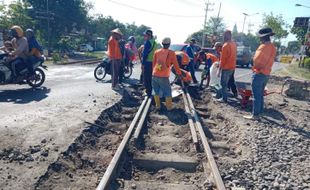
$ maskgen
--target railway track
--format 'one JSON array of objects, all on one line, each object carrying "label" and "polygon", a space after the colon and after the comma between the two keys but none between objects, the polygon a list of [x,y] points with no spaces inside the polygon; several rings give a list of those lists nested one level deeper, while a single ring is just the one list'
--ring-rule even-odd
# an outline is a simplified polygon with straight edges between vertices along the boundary
[{"label": "railway track", "polygon": [[198,115],[189,94],[185,91],[182,96],[178,101],[177,107],[170,112],[163,111],[162,113],[158,113],[150,108],[151,103],[151,99],[146,97],[139,108],[114,156],[99,183],[96,190],[132,189],[165,190],[182,190],[215,189],[222,190],[226,189],[213,156]]}]

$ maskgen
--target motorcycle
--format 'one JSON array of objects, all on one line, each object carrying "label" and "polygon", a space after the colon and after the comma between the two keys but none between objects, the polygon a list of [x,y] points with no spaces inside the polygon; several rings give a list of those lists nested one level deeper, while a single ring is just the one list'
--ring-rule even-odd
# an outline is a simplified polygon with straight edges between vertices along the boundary
[{"label": "motorcycle", "polygon": [[[103,58],[99,65],[95,68],[94,73],[94,77],[99,81],[103,80],[107,74],[110,75],[112,75],[111,61],[110,59],[105,57],[106,58]],[[123,68],[123,75],[125,79],[129,79],[132,74],[133,68],[133,62],[129,61],[130,62],[124,63]]]},{"label": "motorcycle", "polygon": [[13,77],[12,69],[10,64],[8,60],[9,58],[9,54],[0,52],[0,85],[11,84],[21,84],[25,83],[29,85],[34,88],[39,87],[44,83],[45,79],[45,74],[43,70],[41,69],[47,69],[47,66],[43,66],[44,60],[36,62],[37,63],[33,64],[34,71],[35,75],[29,76],[28,72],[29,73],[27,68],[23,68],[15,79]]}]

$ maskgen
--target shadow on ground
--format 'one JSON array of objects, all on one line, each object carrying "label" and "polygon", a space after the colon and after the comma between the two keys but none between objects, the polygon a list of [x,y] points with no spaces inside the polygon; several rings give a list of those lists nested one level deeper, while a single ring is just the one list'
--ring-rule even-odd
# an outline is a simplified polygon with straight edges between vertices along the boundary
[{"label": "shadow on ground", "polygon": [[48,97],[49,92],[50,94],[51,89],[45,87],[42,87],[38,88],[27,88],[12,90],[4,90],[0,91],[0,102],[12,102],[16,104],[26,104],[34,101],[38,102]]}]

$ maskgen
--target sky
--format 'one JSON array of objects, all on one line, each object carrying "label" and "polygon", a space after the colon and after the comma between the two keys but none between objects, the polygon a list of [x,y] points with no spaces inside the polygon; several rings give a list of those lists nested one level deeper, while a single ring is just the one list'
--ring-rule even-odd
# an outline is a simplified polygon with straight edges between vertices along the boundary
[{"label": "sky", "polygon": [[[160,40],[165,37],[171,37],[173,43],[183,43],[189,35],[203,28],[205,12],[205,3],[207,0],[126,0],[87,0],[95,5],[91,13],[92,14],[98,13],[107,16],[111,16],[115,19],[125,23],[134,23],[138,25],[144,24],[151,27],[154,33],[158,38]],[[207,18],[219,15],[224,18],[224,21],[228,29],[232,30],[235,23],[239,32],[241,32],[243,27],[244,17],[243,12],[249,15],[245,21],[244,32],[247,33],[249,29],[251,33],[255,34],[262,24],[262,18],[264,13],[270,14],[272,11],[275,16],[281,14],[287,23],[292,25],[295,17],[310,17],[310,8],[302,7],[295,7],[296,3],[308,6],[310,6],[310,0],[212,0],[208,1],[210,2]],[[287,39],[283,40],[284,44],[296,38],[292,34]],[[221,4],[220,14],[219,12],[220,2]]]},{"label": "sky", "polygon": [[[90,14],[101,14],[105,16],[110,16],[119,21],[125,23],[134,23],[138,25],[145,25],[151,27],[158,40],[160,40],[165,37],[169,37],[172,39],[172,43],[183,43],[189,35],[203,28],[205,12],[205,4],[208,0],[86,0],[84,1],[93,3],[94,9],[90,11]],[[310,8],[302,7],[296,7],[295,4],[302,4],[310,7],[310,0],[209,0],[209,10],[207,16],[207,18],[218,15],[224,18],[224,21],[228,29],[232,30],[235,23],[239,32],[241,32],[243,27],[244,17],[243,13],[253,16],[246,17],[244,31],[246,33],[250,30],[251,33],[255,34],[262,24],[262,18],[264,13],[270,14],[272,11],[275,16],[281,14],[287,23],[292,25],[295,17],[310,17]],[[295,36],[290,34],[287,39],[281,40],[285,45],[289,41],[295,40]],[[0,0],[8,3],[13,0]],[[221,3],[221,9],[219,9]]]}]

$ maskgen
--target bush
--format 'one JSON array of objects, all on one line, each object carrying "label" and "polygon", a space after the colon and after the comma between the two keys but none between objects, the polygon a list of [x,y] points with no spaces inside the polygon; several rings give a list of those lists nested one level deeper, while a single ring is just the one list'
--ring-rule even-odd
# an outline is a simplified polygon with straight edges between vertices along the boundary
[{"label": "bush", "polygon": [[306,68],[310,69],[310,57],[306,58],[305,57],[304,64],[305,68]]},{"label": "bush", "polygon": [[61,57],[59,53],[53,53],[52,56],[53,63],[57,63],[57,62],[61,61]]}]

